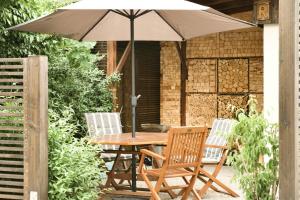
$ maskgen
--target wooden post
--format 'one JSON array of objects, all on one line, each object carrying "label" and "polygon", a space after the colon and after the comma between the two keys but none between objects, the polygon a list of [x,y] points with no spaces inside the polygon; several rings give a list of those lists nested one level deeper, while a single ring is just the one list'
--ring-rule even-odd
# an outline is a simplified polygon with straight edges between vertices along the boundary
[{"label": "wooden post", "polygon": [[280,81],[279,86],[280,84],[279,94],[280,98],[279,103],[280,138],[280,189],[279,194],[281,200],[295,200],[300,198],[299,189],[299,175],[300,147],[299,140],[300,142],[299,127],[299,84],[299,40],[299,6],[298,1],[292,0],[280,0],[279,5],[280,39],[280,67],[279,71]]},{"label": "wooden post", "polygon": [[27,61],[27,65],[24,71],[24,144],[24,199],[27,200],[36,196],[38,200],[43,200],[48,199],[48,59],[44,56],[30,56]]},{"label": "wooden post", "polygon": [[109,41],[111,42],[107,42],[107,75],[111,75],[115,70],[117,66],[117,42],[113,41]]},{"label": "wooden post", "polygon": [[121,58],[120,59],[118,64],[115,70],[115,72],[120,72],[124,69],[123,68],[125,65],[129,57],[131,50],[131,42],[128,42],[128,43],[124,52]]},{"label": "wooden post", "polygon": [[179,43],[177,41],[176,45],[177,51],[180,58],[181,64],[181,82],[180,99],[180,118],[181,126],[186,126],[186,86],[186,82],[188,78],[188,71],[186,61],[186,41]]}]

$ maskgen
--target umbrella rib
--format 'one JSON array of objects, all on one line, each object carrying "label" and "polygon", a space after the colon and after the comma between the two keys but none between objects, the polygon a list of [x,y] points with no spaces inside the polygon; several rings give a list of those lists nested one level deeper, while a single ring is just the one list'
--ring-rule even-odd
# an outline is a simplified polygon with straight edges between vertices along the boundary
[{"label": "umbrella rib", "polygon": [[124,9],[123,8],[123,12],[127,14],[125,15],[129,15],[127,16],[131,15]]},{"label": "umbrella rib", "polygon": [[135,15],[135,19],[150,12],[154,10],[146,10],[140,13]]},{"label": "umbrella rib", "polygon": [[104,15],[99,18],[99,20],[97,20],[97,21],[85,34],[81,37],[79,41],[81,41],[95,28],[107,15],[110,11],[109,9]]},{"label": "umbrella rib", "polygon": [[129,15],[127,15],[119,10],[109,10],[115,13],[125,17],[128,18],[129,18]]},{"label": "umbrella rib", "polygon": [[164,17],[159,13],[155,10],[154,11],[167,25],[172,28],[173,31],[182,38],[183,42],[185,39],[180,32],[177,31]]},{"label": "umbrella rib", "polygon": [[134,15],[136,17],[139,13],[141,10],[140,9],[138,10],[137,11]]}]

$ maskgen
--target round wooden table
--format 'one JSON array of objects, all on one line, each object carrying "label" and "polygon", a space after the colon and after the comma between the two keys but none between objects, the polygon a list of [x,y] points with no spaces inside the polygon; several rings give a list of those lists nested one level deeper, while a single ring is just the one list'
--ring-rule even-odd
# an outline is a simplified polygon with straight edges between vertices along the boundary
[{"label": "round wooden table", "polygon": [[[91,144],[114,145],[125,146],[131,146],[134,150],[136,146],[155,145],[166,145],[168,140],[168,134],[166,133],[154,132],[136,132],[136,136],[137,137],[133,138],[131,133],[116,134],[106,135],[100,136],[102,137],[92,138],[90,141]],[[136,168],[135,163],[133,163],[132,170],[132,191],[136,192],[136,184],[137,180],[136,175]],[[134,157],[136,153],[133,153]],[[119,152],[121,151],[117,151],[115,152]]]}]

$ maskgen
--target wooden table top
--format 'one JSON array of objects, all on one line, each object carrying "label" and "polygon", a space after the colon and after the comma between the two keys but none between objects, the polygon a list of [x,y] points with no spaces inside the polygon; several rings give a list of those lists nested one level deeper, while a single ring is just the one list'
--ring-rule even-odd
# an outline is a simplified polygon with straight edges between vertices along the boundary
[{"label": "wooden table top", "polygon": [[147,145],[151,144],[162,145],[167,145],[168,135],[167,133],[149,132],[136,132],[136,137],[132,139],[132,133],[115,134],[111,135],[104,135],[100,137],[96,138],[92,138],[89,143],[96,144],[106,144],[111,145],[132,146]]}]

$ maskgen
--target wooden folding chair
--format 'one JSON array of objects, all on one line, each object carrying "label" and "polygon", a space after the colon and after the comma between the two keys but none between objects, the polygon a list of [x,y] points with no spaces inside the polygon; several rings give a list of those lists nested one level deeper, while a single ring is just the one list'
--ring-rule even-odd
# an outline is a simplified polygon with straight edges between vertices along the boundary
[{"label": "wooden folding chair", "polygon": [[[123,133],[122,128],[120,114],[121,113],[113,112],[111,113],[85,113],[85,116],[87,123],[89,135],[91,137],[100,137],[104,135],[121,134]],[[129,171],[130,167],[130,163],[128,166],[127,162],[131,161],[133,155],[129,154],[126,154],[126,151],[120,149],[120,146],[116,145],[103,145],[103,151],[100,156],[103,160],[107,162],[114,161],[109,173],[108,174],[108,179],[105,185],[107,187],[113,185],[117,189],[119,184],[120,184],[125,180],[120,180],[118,185],[115,181],[113,177],[116,170]],[[121,170],[119,164],[121,164]],[[108,165],[107,168],[111,168]],[[129,182],[130,185],[130,181]]]},{"label": "wooden folding chair", "polygon": [[[150,190],[152,195],[152,199],[160,200],[159,191],[174,189],[180,189],[184,188],[184,191],[182,199],[187,199],[191,190],[197,199],[201,199],[197,192],[193,187],[197,178],[198,173],[199,173],[202,155],[206,137],[208,131],[207,128],[193,127],[181,127],[179,128],[171,128],[168,132],[168,143],[165,152],[164,156],[160,155],[148,150],[144,149],[140,150],[142,155],[139,167],[139,172]],[[146,156],[150,156],[155,159],[159,159],[163,161],[162,167],[153,169],[145,169],[144,165],[143,160]],[[184,185],[170,186],[166,186],[162,187],[164,182],[166,178],[175,178],[177,177],[183,177],[186,184]],[[149,179],[157,179],[157,181],[154,187]],[[191,171],[185,170],[187,168],[194,169]],[[187,179],[187,177],[191,176],[190,180]]]},{"label": "wooden folding chair", "polygon": [[[213,189],[215,191],[225,193],[230,195],[234,197],[240,196],[219,180],[217,176],[221,170],[221,169],[225,162],[228,154],[228,150],[227,145],[226,136],[231,130],[235,120],[227,119],[215,119],[213,123],[212,128],[208,137],[205,144],[204,155],[202,159],[202,164],[198,178],[206,184],[197,192],[202,197],[204,196],[209,188]],[[212,174],[203,168],[206,165],[214,165],[216,166]],[[213,183],[214,183],[221,187],[224,191],[219,190]]]}]

